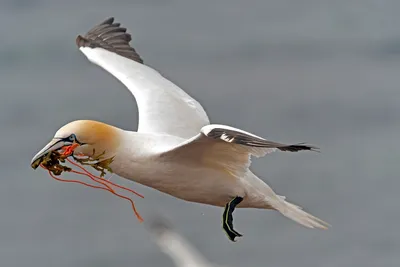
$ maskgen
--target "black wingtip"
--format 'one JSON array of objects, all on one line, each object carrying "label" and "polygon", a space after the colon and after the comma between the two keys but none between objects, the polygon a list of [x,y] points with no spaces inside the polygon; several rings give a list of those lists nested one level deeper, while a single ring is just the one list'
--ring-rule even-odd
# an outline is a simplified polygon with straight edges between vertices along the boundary
[{"label": "black wingtip", "polygon": [[105,24],[111,25],[114,21],[114,17],[109,17],[109,18],[102,22],[100,25],[107,25]]},{"label": "black wingtip", "polygon": [[79,48],[86,45],[87,41],[85,38],[80,35],[78,35],[76,39],[76,44],[78,47]]},{"label": "black wingtip", "polygon": [[318,147],[310,145],[308,145],[304,143],[300,143],[296,144],[287,146],[279,147],[277,148],[282,151],[294,152],[303,151],[303,150],[307,151],[311,151],[320,153],[320,149]]},{"label": "black wingtip", "polygon": [[143,60],[133,47],[129,43],[132,39],[131,34],[127,32],[127,28],[121,27],[121,23],[115,23],[114,17],[110,17],[99,24],[98,24],[90,29],[86,34],[82,35],[78,35],[76,39],[76,43],[79,48],[82,47],[101,48],[117,54],[120,56],[130,59],[139,63],[143,64]]}]

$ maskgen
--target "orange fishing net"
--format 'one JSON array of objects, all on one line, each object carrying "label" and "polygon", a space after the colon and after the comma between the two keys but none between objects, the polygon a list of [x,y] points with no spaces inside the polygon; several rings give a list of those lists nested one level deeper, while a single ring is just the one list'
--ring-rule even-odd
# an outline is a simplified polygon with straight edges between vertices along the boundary
[{"label": "orange fishing net", "polygon": [[[120,194],[115,191],[113,187],[119,188],[134,194],[144,199],[144,196],[138,193],[133,190],[123,186],[114,183],[102,177],[97,176],[91,173],[82,166],[68,158],[73,152],[76,146],[72,145],[64,147],[62,153],[55,152],[51,155],[51,159],[40,165],[44,169],[48,170],[50,176],[57,181],[81,184],[92,188],[104,190],[110,192],[115,195],[130,202],[134,213],[139,221],[139,222],[143,222],[143,219],[138,212],[132,199],[126,196]],[[59,175],[63,172],[70,172],[88,177],[95,183],[95,185],[87,183],[82,181],[65,179],[57,177],[55,177]],[[63,162],[66,160],[76,168],[80,169],[80,171],[64,166],[59,163],[59,159]]]}]

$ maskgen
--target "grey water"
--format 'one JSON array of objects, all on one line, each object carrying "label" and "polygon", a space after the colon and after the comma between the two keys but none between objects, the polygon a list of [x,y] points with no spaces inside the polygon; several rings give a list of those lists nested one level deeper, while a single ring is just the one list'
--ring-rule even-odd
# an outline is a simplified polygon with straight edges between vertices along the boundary
[{"label": "grey water", "polygon": [[146,63],[160,71],[202,103],[213,122],[238,127],[275,141],[291,143],[306,142],[319,146],[322,153],[275,153],[253,161],[253,170],[273,187],[276,192],[333,225],[328,231],[306,229],[272,211],[241,209],[235,211],[235,227],[245,236],[236,243],[231,243],[222,232],[220,224],[222,209],[183,201],[117,177],[111,179],[145,194],[145,199],[133,198],[144,218],[156,212],[164,216],[211,261],[231,266],[274,267],[348,267],[392,267],[400,265],[400,203],[399,150],[400,116],[400,1],[342,0],[337,1],[291,0],[275,1],[247,0],[195,1],[173,0],[166,1],[86,0],[81,1],[19,0],[2,0],[0,4],[0,152],[1,179],[0,184],[0,266],[9,267],[37,266],[78,267],[174,266],[172,261],[157,248],[143,225],[138,223],[128,203],[110,194],[78,185],[55,182],[42,170],[33,171],[29,164],[32,157],[53,135],[58,128],[70,121],[78,119],[96,119],[125,129],[136,130],[137,110],[134,99],[121,83],[103,70],[88,61],[75,45],[75,37],[110,16],[114,17],[132,32],[134,46]]}]

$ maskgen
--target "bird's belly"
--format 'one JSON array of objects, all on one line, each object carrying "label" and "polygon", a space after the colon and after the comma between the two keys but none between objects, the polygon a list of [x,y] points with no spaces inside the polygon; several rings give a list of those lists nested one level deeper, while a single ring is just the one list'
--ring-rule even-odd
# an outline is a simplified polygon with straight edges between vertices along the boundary
[{"label": "bird's belly", "polygon": [[153,167],[153,172],[147,174],[143,174],[139,176],[131,176],[124,174],[126,173],[117,174],[123,177],[134,181],[162,192],[187,201],[219,206],[224,206],[235,196],[244,196],[244,191],[238,179],[230,174],[210,169],[198,169],[181,166],[172,168],[165,166],[157,171]]},{"label": "bird's belly", "polygon": [[235,188],[233,184],[231,185],[215,181],[215,180],[219,178],[213,177],[188,177],[180,176],[180,179],[173,179],[173,181],[167,182],[164,180],[157,184],[152,183],[150,186],[160,191],[184,200],[194,202],[213,205],[218,206],[223,206],[230,201],[235,194]]}]

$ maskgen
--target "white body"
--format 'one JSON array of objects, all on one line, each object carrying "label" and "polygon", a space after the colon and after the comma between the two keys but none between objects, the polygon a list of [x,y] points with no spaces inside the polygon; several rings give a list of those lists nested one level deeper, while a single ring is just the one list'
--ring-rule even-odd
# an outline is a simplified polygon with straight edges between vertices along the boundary
[{"label": "white body", "polygon": [[[164,149],[168,149],[165,145],[167,140],[171,149],[186,140],[177,137],[153,134],[143,134],[132,132],[124,132],[126,137],[115,157],[114,161],[111,165],[113,172],[120,176],[158,190],[184,200],[201,203],[219,206],[224,206],[233,198],[237,196],[242,196],[245,200],[237,207],[254,207],[265,208],[269,206],[263,197],[265,194],[247,185],[249,180],[259,180],[249,170],[244,177],[237,177],[222,169],[213,168],[206,165],[188,164],[188,162],[176,161],[173,157],[161,156]],[[138,150],[137,148],[140,143],[146,143],[149,149]]]}]

